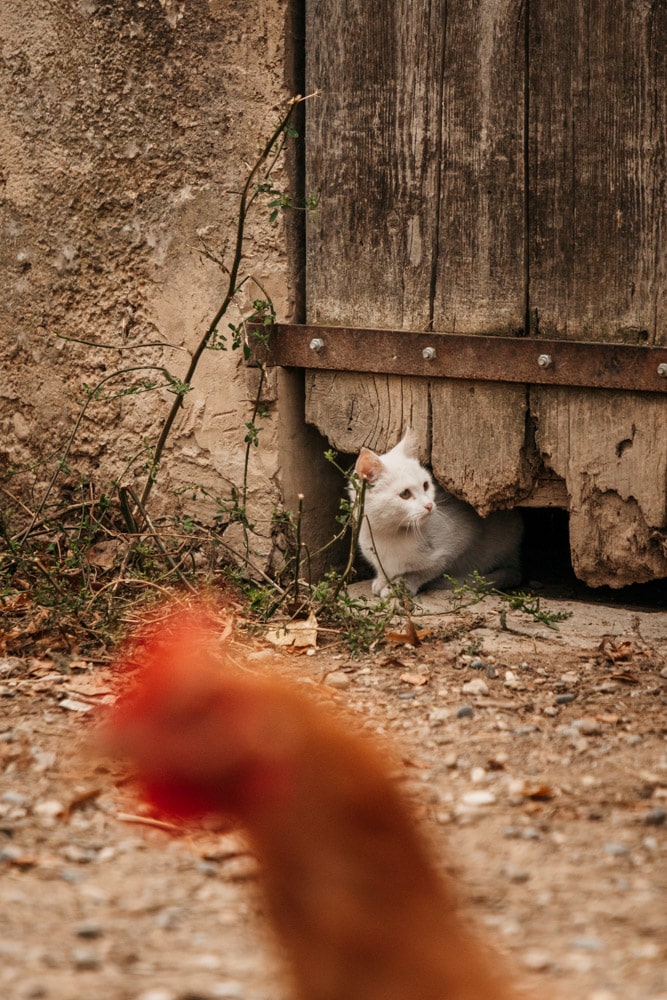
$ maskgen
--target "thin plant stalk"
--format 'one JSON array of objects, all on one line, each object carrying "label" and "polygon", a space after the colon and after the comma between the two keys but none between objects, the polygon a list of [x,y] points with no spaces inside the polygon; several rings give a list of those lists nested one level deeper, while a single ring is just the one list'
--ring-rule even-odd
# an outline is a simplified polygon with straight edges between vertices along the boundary
[{"label": "thin plant stalk", "polygon": [[[290,101],[289,108],[269,139],[249,173],[241,193],[239,203],[234,254],[228,276],[227,290],[221,304],[195,349],[183,381],[187,386],[191,384],[200,360],[219,324],[229,308],[237,292],[237,280],[242,258],[246,222],[249,211],[257,195],[257,190],[251,193],[251,189],[259,172],[270,156],[272,151],[283,135],[288,125],[295,106],[307,98],[299,96]],[[155,448],[153,464],[141,496],[141,505],[145,508],[156,477],[156,473],[174,421],[182,404],[182,396],[178,395],[175,399],[165,420]],[[273,169],[275,158],[269,169]]]}]

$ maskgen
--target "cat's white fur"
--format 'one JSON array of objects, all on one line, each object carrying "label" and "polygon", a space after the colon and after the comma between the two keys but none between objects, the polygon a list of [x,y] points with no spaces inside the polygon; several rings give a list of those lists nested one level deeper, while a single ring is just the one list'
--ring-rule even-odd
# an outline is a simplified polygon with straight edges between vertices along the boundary
[{"label": "cat's white fur", "polygon": [[[366,482],[363,517],[359,533],[359,548],[376,573],[372,586],[373,593],[384,597],[389,595],[393,583],[402,580],[409,592],[414,594],[427,583],[445,575],[464,580],[476,571],[497,587],[516,586],[521,581],[520,558],[522,519],[517,511],[509,510],[494,512],[484,519],[469,505],[441,489],[417,459],[417,442],[413,433],[409,430],[405,437],[385,455],[379,455],[366,448],[362,449],[355,465],[356,474]],[[350,499],[355,500],[358,490],[350,483]]]}]

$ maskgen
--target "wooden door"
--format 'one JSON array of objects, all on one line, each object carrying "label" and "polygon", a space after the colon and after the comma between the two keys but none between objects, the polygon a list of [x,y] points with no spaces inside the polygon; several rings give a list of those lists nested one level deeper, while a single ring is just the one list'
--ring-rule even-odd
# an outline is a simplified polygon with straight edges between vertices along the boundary
[{"label": "wooden door", "polygon": [[[308,0],[306,7],[306,89],[323,91],[306,109],[306,190],[320,193],[319,211],[307,223],[307,323],[419,331],[667,345],[667,137],[667,5],[637,0],[433,0],[428,5],[407,0]],[[667,575],[667,396],[661,394],[354,372],[310,371],[306,379],[306,417],[342,452],[354,453],[364,444],[383,451],[412,424],[439,481],[484,513],[498,507],[539,500],[538,481],[554,475],[564,484],[561,502],[570,509],[572,559],[579,577],[592,584],[623,584]],[[480,350],[480,372],[489,360]]]}]

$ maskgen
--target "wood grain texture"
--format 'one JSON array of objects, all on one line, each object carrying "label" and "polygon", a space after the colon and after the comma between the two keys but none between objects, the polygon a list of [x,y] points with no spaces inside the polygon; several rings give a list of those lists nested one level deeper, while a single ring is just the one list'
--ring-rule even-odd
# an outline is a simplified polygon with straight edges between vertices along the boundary
[{"label": "wood grain texture", "polygon": [[396,376],[374,377],[353,373],[310,372],[306,375],[306,421],[325,429],[327,436],[334,448],[346,454],[355,454],[363,445],[383,454],[398,442],[409,427],[414,428],[420,439],[420,457],[422,461],[429,461],[426,430],[429,420],[428,383],[424,379]]},{"label": "wood grain texture", "polygon": [[[574,339],[657,344],[667,343],[667,202],[665,192],[667,96],[667,7],[642,0],[599,0],[583,5],[558,0],[530,5],[529,42],[530,119],[529,292],[534,334]],[[537,424],[537,442],[548,466],[565,478],[570,499],[570,543],[575,573],[589,584],[618,586],[667,575],[667,416],[663,399],[640,394],[532,387],[529,406]]]},{"label": "wood grain texture", "polygon": [[428,325],[431,264],[436,238],[436,180],[440,157],[437,145],[443,34],[444,0],[423,7],[403,0],[394,4],[366,4],[359,0],[315,0],[307,5],[307,89],[321,88],[322,94],[307,107],[307,191],[320,193],[319,211],[309,219],[307,238],[307,309],[309,322],[337,320],[341,324],[424,328]]},{"label": "wood grain texture", "polygon": [[529,233],[530,306],[537,321],[536,332],[565,338],[643,343],[667,343],[667,200],[666,195],[667,115],[667,5],[643,0],[593,0],[581,5],[562,0],[529,4],[530,118],[529,166],[530,178]]},{"label": "wood grain texture", "polygon": [[440,156],[438,223],[432,309],[434,329],[465,333],[515,334],[523,330],[525,309],[524,133],[525,4],[518,0],[480,0],[474,3],[447,3],[444,26],[444,57],[441,99],[442,129]]},{"label": "wood grain texture", "polygon": [[[354,0],[323,0],[307,5],[307,88],[322,87],[323,95],[308,105],[307,190],[321,193],[318,214],[309,224],[307,244],[307,315],[310,322],[475,332],[515,333],[522,328],[525,307],[523,221],[523,16],[521,3],[482,0],[471,7],[439,0],[425,9],[409,3],[363,6]],[[426,448],[431,421],[440,427],[432,458],[437,469],[446,467],[445,429],[469,395],[453,382],[437,384],[435,406],[431,405],[429,383],[377,375],[342,378],[320,373],[308,374],[306,414],[339,449],[355,452],[364,444],[384,451],[411,422]],[[504,484],[497,454],[487,437],[467,437],[468,460],[455,463],[447,477],[460,494],[488,509],[494,495],[510,496],[521,460],[521,442],[511,435],[519,450],[506,462]],[[494,408],[505,394],[507,407],[517,413],[516,400],[526,398],[522,387],[502,393],[494,386],[477,390],[476,411],[486,424],[494,421]],[[496,466],[490,489],[483,491],[481,468]]]},{"label": "wood grain texture", "polygon": [[[435,0],[426,7],[403,1],[365,5],[360,0],[313,0],[306,5],[307,86],[324,90],[307,108],[307,191],[320,193],[320,209],[307,225],[307,322],[350,326],[544,337],[641,344],[667,344],[667,7],[653,0],[595,0],[583,5],[564,0]],[[576,571],[589,582],[619,584],[666,574],[663,537],[667,520],[666,423],[664,400],[627,393],[481,384],[391,376],[309,372],[305,414],[341,451],[356,452],[364,444],[385,451],[413,424],[441,482],[483,512],[523,499],[541,475],[533,430],[546,468],[566,479],[571,508],[571,544]]]},{"label": "wood grain texture", "polygon": [[538,464],[533,447],[525,445],[527,391],[525,386],[442,379],[431,383],[432,425],[431,461],[435,476],[445,488],[473,505],[483,517],[495,509],[514,505],[517,499],[530,493],[537,476]]}]

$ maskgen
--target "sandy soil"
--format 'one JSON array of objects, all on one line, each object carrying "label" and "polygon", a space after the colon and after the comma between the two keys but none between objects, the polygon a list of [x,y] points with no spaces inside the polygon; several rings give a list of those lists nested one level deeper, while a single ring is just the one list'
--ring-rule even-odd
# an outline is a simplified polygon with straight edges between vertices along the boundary
[{"label": "sandy soil", "polygon": [[[516,611],[505,614],[495,598],[455,610],[443,593],[423,598],[422,642],[416,649],[397,639],[357,661],[339,643],[308,655],[274,654],[259,640],[249,640],[251,661],[261,666],[279,656],[285,668],[361,714],[362,724],[398,749],[397,774],[445,864],[456,871],[475,920],[541,995],[586,1000],[667,1000],[667,614],[546,600],[543,608],[573,612],[555,631]],[[0,659],[0,995],[8,1000],[215,1000],[279,1000],[287,994],[262,911],[255,864],[237,832],[211,829],[180,831],[151,827],[121,773],[82,755],[95,705],[110,699],[112,674],[107,664],[41,653],[38,657]]]}]

